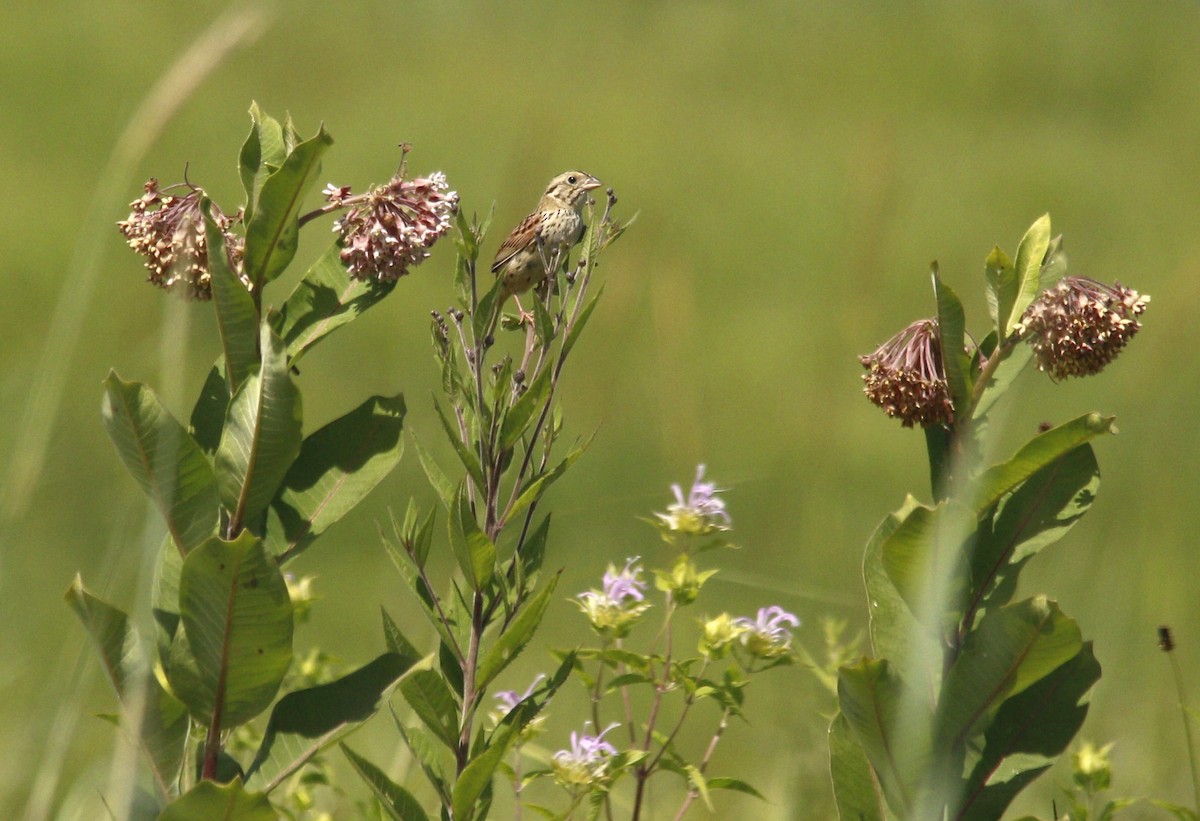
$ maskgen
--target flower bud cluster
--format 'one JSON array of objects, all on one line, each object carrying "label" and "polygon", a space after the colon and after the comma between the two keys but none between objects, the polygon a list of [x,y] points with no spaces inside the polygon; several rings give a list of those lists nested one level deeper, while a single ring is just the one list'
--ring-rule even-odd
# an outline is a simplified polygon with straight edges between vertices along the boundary
[{"label": "flower bud cluster", "polygon": [[904,428],[919,425],[924,428],[951,424],[954,411],[943,366],[937,319],[924,319],[910,325],[870,354],[858,358],[868,373],[863,376],[866,396],[889,416],[900,419]]}]

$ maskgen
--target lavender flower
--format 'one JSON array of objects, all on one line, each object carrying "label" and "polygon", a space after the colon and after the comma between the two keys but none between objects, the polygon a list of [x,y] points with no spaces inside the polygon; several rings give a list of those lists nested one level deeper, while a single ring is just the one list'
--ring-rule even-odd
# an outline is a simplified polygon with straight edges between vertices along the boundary
[{"label": "lavender flower", "polygon": [[356,202],[345,215],[334,223],[333,230],[340,234],[342,247],[340,256],[352,278],[385,282],[395,281],[430,255],[429,249],[435,241],[449,231],[458,203],[458,193],[448,190],[444,174],[438,172],[427,177],[406,180],[401,173],[384,185],[375,187],[362,197],[350,197],[349,187],[329,185],[323,191],[331,204],[340,206]]},{"label": "lavender flower", "polygon": [[669,532],[697,535],[704,535],[721,531],[728,531],[731,526],[731,518],[726,510],[724,501],[717,495],[719,491],[714,483],[703,482],[705,465],[700,464],[697,469],[696,477],[685,500],[680,484],[673,484],[671,488],[677,501],[669,506],[666,513],[654,513]]},{"label": "lavender flower", "polygon": [[628,558],[624,568],[619,572],[611,563],[603,577],[602,590],[590,590],[578,595],[576,603],[592,624],[593,628],[603,635],[613,638],[623,637],[650,605],[645,599],[644,591],[648,585],[641,578],[642,567],[638,564],[640,557]]},{"label": "lavender flower", "polygon": [[[146,258],[145,266],[149,272],[149,281],[166,290],[182,294],[190,299],[209,300],[212,296],[205,222],[199,207],[202,190],[188,184],[168,188],[187,187],[187,193],[180,195],[162,193],[157,179],[152,178],[144,185],[144,194],[130,204],[131,212],[128,219],[116,223],[131,249]],[[224,215],[214,204],[213,214],[219,228],[225,237],[226,252],[230,265],[235,271],[239,269],[243,250],[243,240],[230,230],[237,218]]]},{"label": "lavender flower", "polygon": [[925,428],[951,423],[954,413],[942,361],[940,340],[937,319],[923,319],[908,326],[869,355],[858,357],[867,372],[864,377],[866,395],[890,417],[901,419],[903,427],[913,427],[915,423]]},{"label": "lavender flower", "polygon": [[[617,755],[617,750],[613,745],[603,740],[603,736],[619,725],[615,723],[609,725],[604,731],[594,736],[583,733],[572,732],[570,738],[571,747],[554,753],[551,760],[552,769],[556,780],[565,787],[591,787],[604,784],[611,774],[608,766],[612,757]],[[590,721],[585,726],[590,726]]]},{"label": "lavender flower", "polygon": [[1055,379],[1096,374],[1115,358],[1141,326],[1135,317],[1143,313],[1150,298],[1117,283],[1110,287],[1089,278],[1072,276],[1064,278],[1041,294],[1026,311],[1016,329],[1033,348],[1039,368]]},{"label": "lavender flower", "polygon": [[745,617],[735,619],[734,624],[743,630],[737,638],[751,656],[762,659],[774,659],[790,654],[792,635],[789,627],[798,627],[801,621],[794,615],[777,606],[758,609],[756,620]]},{"label": "lavender flower", "polygon": [[[544,674],[538,674],[526,690],[522,694],[512,690],[501,691],[493,694],[497,703],[489,715],[494,725],[498,725],[522,702],[529,698],[546,677]],[[529,722],[521,732],[521,739],[524,740],[539,731],[545,716],[539,715]]]}]

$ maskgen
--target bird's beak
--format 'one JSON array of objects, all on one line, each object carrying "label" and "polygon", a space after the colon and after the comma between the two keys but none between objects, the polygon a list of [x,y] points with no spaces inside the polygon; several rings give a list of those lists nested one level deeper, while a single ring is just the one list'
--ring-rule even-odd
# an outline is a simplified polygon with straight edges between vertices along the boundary
[{"label": "bird's beak", "polygon": [[602,187],[603,183],[599,180],[593,177],[589,177],[588,181],[582,186],[583,190],[588,191]]}]

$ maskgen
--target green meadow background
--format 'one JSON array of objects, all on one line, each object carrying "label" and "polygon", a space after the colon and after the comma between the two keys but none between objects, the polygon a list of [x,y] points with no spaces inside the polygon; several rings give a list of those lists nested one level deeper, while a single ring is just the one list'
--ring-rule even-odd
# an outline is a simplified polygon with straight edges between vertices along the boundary
[{"label": "green meadow background", "polygon": [[[651,566],[669,559],[641,517],[666,507],[671,482],[689,483],[697,462],[724,488],[742,550],[713,557],[723,567],[698,607],[709,615],[779,603],[804,618],[797,639],[817,652],[824,615],[865,627],[861,548],[878,521],[910,492],[928,498],[923,441],[864,400],[857,360],[905,324],[934,312],[927,270],[932,259],[966,303],[970,330],[986,332],[982,262],[994,243],[1012,253],[1026,226],[1047,210],[1077,272],[1152,294],[1142,333],[1103,376],[1057,385],[1031,370],[1018,383],[997,451],[1010,451],[1042,421],[1063,421],[1089,409],[1117,415],[1120,434],[1097,444],[1104,482],[1091,515],[1025,572],[1026,591],[1046,591],[1080,622],[1104,668],[1082,738],[1114,742],[1114,792],[1191,802],[1186,748],[1168,661],[1154,646],[1157,625],[1174,626],[1187,685],[1200,702],[1200,612],[1196,318],[1200,279],[1200,6],[1186,2],[687,2],[587,3],[371,2],[10,4],[0,56],[0,575],[0,818],[101,818],[116,736],[95,714],[115,708],[106,677],[62,595],[77,570],[99,594],[142,613],[160,526],[99,425],[100,382],[109,370],[152,384],[183,419],[218,348],[209,305],[172,301],[150,286],[114,227],[150,175],[172,183],[186,173],[231,210],[241,196],[235,165],[251,99],[310,135],[322,120],[335,138],[322,180],[362,188],[394,172],[399,141],[412,142],[412,171],[444,170],[468,211],[497,211],[486,255],[558,171],[580,167],[610,184],[638,223],[602,260],[605,295],[568,371],[562,396],[571,432],[597,439],[546,503],[556,513],[549,564],[565,568],[560,599],[528,653],[501,683],[519,689],[586,628],[568,596],[597,582],[607,563],[641,554]],[[447,241],[379,307],[307,358],[299,381],[310,431],[376,393],[406,392],[409,427],[450,461],[428,399],[438,377],[428,346],[429,310],[451,304],[452,243]],[[749,689],[748,725],[730,727],[711,771],[750,779],[770,801],[719,795],[716,818],[831,819],[824,733],[832,703],[800,665],[769,674]],[[352,667],[380,652],[379,604],[431,640],[375,535],[389,507],[434,503],[411,448],[393,476],[290,569],[315,574],[322,599],[297,645],[318,644]],[[158,103],[145,100],[174,63],[212,27],[253,30],[202,76],[199,62],[183,68]],[[1028,791],[1016,808],[1048,818],[1070,771],[1060,765]],[[395,735],[384,716],[351,740],[377,761],[395,761]],[[578,699],[555,705],[544,745],[554,750],[586,717]],[[312,260],[331,240],[326,219],[303,232],[300,256]],[[678,803],[666,788],[651,802],[656,817],[670,817]],[[697,710],[703,719],[685,744],[703,745],[716,711]],[[1130,818],[1163,817],[1142,805]],[[343,772],[352,795],[366,791]]]}]

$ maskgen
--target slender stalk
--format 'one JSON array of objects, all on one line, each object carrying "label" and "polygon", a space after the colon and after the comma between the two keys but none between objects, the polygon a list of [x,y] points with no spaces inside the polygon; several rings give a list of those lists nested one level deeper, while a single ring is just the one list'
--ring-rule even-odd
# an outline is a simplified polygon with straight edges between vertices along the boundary
[{"label": "slender stalk", "polygon": [[475,688],[479,649],[485,624],[483,617],[483,594],[477,590],[473,595],[472,625],[467,656],[463,664],[463,702],[460,735],[456,757],[457,773],[461,775],[469,760],[471,735],[474,715],[479,695]]},{"label": "slender stalk", "polygon": [[1193,720],[1189,712],[1186,702],[1182,671],[1178,661],[1173,652],[1167,652],[1171,666],[1178,697],[1182,723],[1184,728],[1192,779],[1194,807],[1200,813],[1200,776],[1192,727]]},{"label": "slender stalk", "polygon": [[[718,744],[727,726],[730,713],[727,707],[723,713],[717,728],[709,743],[698,769],[703,776]],[[700,793],[693,787],[689,791],[675,817],[675,821],[681,821],[691,804]]]},{"label": "slender stalk", "polygon": [[[663,700],[663,696],[670,684],[670,673],[672,657],[672,641],[671,620],[676,606],[668,591],[663,630],[664,640],[664,656],[662,672],[662,680],[656,683],[655,693],[647,720],[645,735],[641,745],[643,751],[648,752],[652,742],[654,729]],[[632,821],[638,821],[644,800],[646,783],[653,770],[652,766],[647,764],[644,759],[637,767],[635,774],[637,783],[633,806]]]}]

